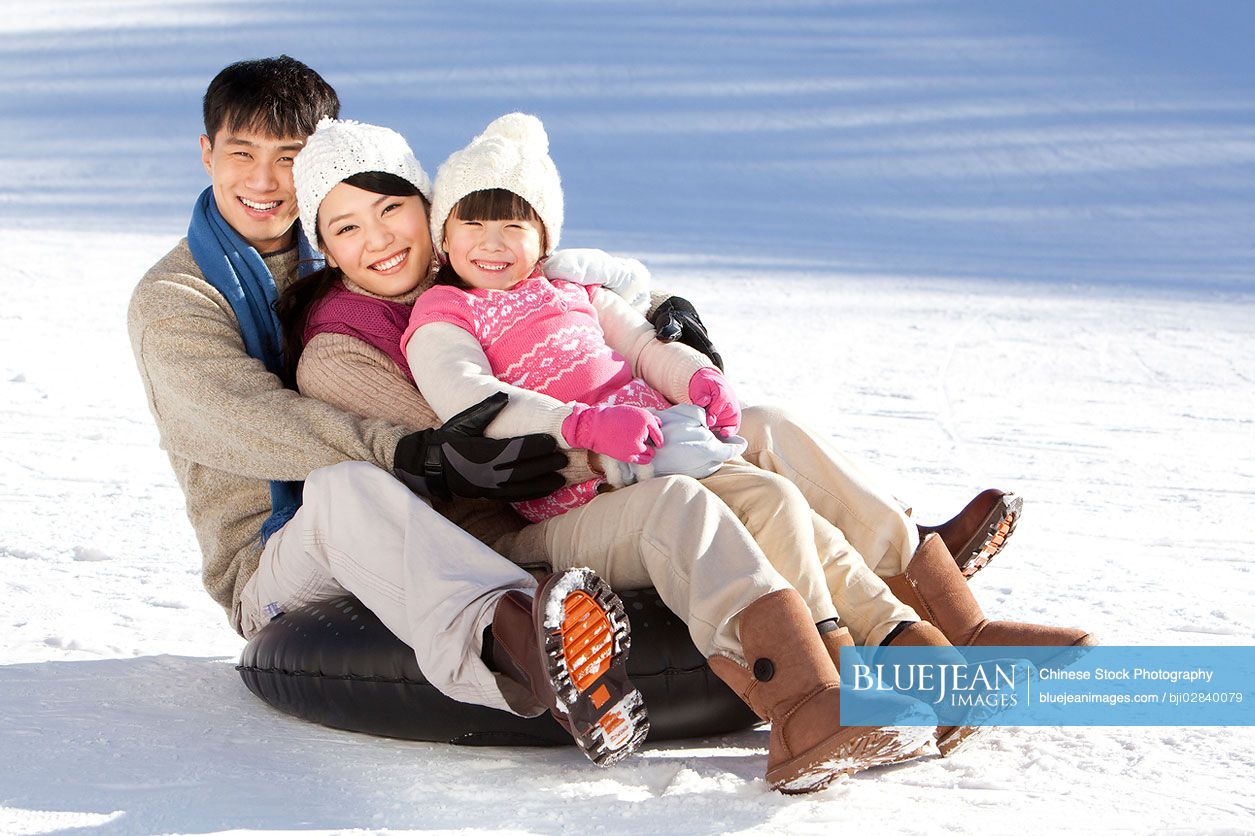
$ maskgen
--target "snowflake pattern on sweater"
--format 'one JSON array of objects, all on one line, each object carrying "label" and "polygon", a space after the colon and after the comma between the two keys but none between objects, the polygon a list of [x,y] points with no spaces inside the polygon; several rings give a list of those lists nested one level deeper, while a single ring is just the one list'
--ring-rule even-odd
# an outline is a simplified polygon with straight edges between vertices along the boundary
[{"label": "snowflake pattern on sweater", "polygon": [[[471,334],[483,348],[494,376],[502,382],[545,394],[562,401],[591,405],[623,404],[662,409],[672,404],[642,379],[633,376],[629,361],[608,346],[590,297],[597,287],[549,280],[538,275],[509,290],[466,289],[437,285],[418,298],[402,346],[420,326],[435,322],[454,324]],[[543,499],[514,503],[515,509],[528,520],[536,523],[592,501],[604,480],[599,479],[565,487]]]}]

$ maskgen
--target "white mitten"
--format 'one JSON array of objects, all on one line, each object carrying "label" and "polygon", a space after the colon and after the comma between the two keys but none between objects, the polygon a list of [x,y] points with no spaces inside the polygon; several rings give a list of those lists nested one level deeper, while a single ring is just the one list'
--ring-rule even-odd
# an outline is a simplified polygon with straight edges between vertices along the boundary
[{"label": "white mitten", "polygon": [[698,479],[711,475],[725,462],[743,453],[748,445],[746,440],[737,436],[720,439],[707,428],[704,409],[690,404],[681,404],[662,410],[649,410],[660,418],[664,442],[656,451],[651,461],[643,464],[631,464],[603,457],[607,477],[613,486],[619,487],[657,476],[685,475]]},{"label": "white mitten", "polygon": [[643,314],[647,313],[650,302],[650,275],[648,270],[639,260],[613,256],[599,249],[575,249],[556,250],[543,262],[542,269],[546,278],[568,281],[584,285],[600,285],[615,292]]}]

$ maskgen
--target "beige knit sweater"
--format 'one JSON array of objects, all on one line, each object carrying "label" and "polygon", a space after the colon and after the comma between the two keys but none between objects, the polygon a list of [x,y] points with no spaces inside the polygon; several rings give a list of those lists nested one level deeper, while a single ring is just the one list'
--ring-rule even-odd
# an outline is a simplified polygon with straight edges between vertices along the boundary
[{"label": "beige knit sweater", "polygon": [[[135,287],[128,312],[128,329],[132,347],[161,439],[186,498],[187,512],[203,553],[202,580],[210,595],[229,612],[231,625],[240,632],[239,592],[257,567],[260,551],[259,528],[271,511],[268,480],[302,480],[314,469],[349,460],[369,461],[390,471],[396,444],[409,430],[395,422],[358,416],[284,388],[279,380],[246,352],[235,315],[225,298],[208,284],[183,240],[154,266]],[[265,258],[281,290],[295,276],[296,248]]]}]

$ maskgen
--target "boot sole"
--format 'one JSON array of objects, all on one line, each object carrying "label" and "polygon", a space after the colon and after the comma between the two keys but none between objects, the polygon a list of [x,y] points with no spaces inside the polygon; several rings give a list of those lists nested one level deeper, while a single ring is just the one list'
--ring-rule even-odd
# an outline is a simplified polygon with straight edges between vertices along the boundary
[{"label": "boot sole", "polygon": [[862,727],[844,728],[822,744],[770,770],[765,778],[772,788],[784,794],[802,794],[821,790],[841,775],[852,775],[863,769],[875,766],[904,762],[917,753],[925,754],[936,730],[926,727],[905,726],[901,727]]},{"label": "boot sole", "polygon": [[964,577],[968,579],[984,568],[999,554],[1014,531],[1022,513],[1023,499],[1015,494],[1004,494],[985,519],[980,528],[982,536],[974,537],[962,554],[955,555],[955,559]]},{"label": "boot sole", "polygon": [[545,641],[546,668],[561,712],[577,745],[594,764],[605,768],[638,750],[650,729],[643,700],[626,675],[626,662],[630,644],[629,624],[621,600],[600,577],[587,570],[568,570],[546,593],[546,600],[537,608]]}]

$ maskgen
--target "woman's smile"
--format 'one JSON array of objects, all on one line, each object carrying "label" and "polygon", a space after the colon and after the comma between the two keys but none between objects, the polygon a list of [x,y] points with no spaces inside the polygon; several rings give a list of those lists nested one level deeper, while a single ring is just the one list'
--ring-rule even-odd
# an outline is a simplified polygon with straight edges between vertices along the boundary
[{"label": "woman's smile", "polygon": [[383,274],[389,274],[403,268],[409,256],[410,249],[408,247],[386,258],[369,265],[367,269]]}]

